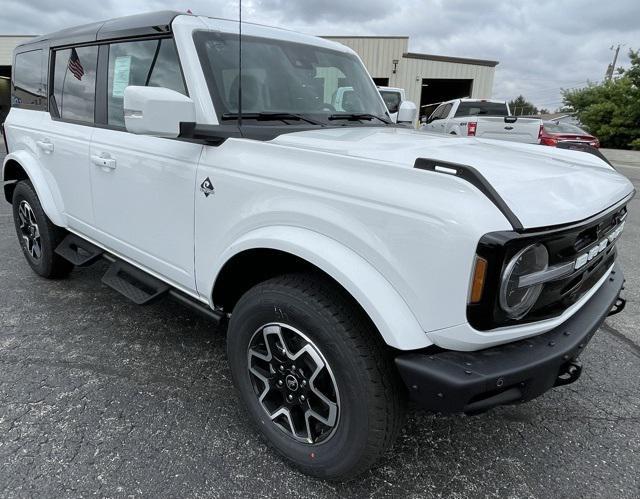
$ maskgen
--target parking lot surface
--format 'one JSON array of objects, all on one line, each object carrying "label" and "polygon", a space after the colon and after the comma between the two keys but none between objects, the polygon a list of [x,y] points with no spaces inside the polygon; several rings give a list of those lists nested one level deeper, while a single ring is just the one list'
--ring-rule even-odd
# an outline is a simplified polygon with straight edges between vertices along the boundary
[{"label": "parking lot surface", "polygon": [[[412,410],[399,440],[377,468],[347,484],[316,481],[293,470],[259,439],[244,415],[235,396],[225,358],[224,332],[170,300],[139,308],[100,283],[104,264],[76,270],[64,281],[46,281],[33,274],[22,256],[14,231],[10,206],[0,199],[0,496],[99,496],[302,497],[389,497],[639,497],[640,489],[640,196],[631,202],[630,218],[619,246],[627,279],[627,311],[608,320],[583,354],[584,374],[577,383],[551,392],[527,404],[496,409],[483,415],[443,417]],[[640,190],[640,168],[620,167]]]}]

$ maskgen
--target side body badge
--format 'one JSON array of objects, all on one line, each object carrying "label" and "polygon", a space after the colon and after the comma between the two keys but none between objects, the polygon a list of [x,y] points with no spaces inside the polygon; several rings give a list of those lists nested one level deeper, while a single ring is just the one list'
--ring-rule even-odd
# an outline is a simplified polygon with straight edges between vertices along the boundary
[{"label": "side body badge", "polygon": [[205,197],[207,197],[212,194],[215,194],[215,189],[209,177],[207,177],[202,183],[200,186],[200,191],[204,193]]}]

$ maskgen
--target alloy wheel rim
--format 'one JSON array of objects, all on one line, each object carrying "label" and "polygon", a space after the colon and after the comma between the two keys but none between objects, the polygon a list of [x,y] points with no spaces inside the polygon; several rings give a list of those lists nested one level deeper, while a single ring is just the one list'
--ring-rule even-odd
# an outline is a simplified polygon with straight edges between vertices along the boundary
[{"label": "alloy wheel rim", "polygon": [[41,239],[39,227],[33,210],[30,205],[26,200],[21,200],[18,210],[18,213],[20,224],[19,228],[27,251],[33,260],[40,260],[42,253]]},{"label": "alloy wheel rim", "polygon": [[272,323],[261,326],[252,336],[247,352],[248,371],[255,394],[262,408],[274,424],[282,431],[299,442],[309,444],[318,444],[332,437],[339,423],[340,404],[338,388],[332,370],[318,347],[304,334],[291,326],[280,323]]}]

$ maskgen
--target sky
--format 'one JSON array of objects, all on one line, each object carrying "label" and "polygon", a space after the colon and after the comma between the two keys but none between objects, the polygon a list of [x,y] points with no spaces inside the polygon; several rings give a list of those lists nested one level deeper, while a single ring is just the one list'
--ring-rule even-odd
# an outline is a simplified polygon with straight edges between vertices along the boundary
[{"label": "sky", "polygon": [[[623,44],[617,66],[628,66],[628,49],[640,49],[640,0],[447,0],[243,0],[243,19],[317,35],[409,35],[409,51],[441,55],[497,60],[493,98],[510,99],[522,94],[539,107],[552,110],[562,105],[560,90],[585,86],[588,81],[601,81],[613,56],[612,46]],[[237,0],[102,0],[98,2],[90,0],[2,0],[2,15],[0,19],[0,34],[40,34],[79,24],[148,11],[168,9],[226,18],[237,19],[238,9]]]}]

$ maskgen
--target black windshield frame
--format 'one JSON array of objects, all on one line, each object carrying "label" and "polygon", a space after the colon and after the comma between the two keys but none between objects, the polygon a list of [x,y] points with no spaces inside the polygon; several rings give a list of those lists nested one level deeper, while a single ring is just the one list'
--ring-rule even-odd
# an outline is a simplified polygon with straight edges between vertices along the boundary
[{"label": "black windshield frame", "polygon": [[[214,75],[216,68],[213,67],[209,56],[207,44],[214,37],[223,41],[228,40],[237,42],[239,35],[232,33],[224,33],[208,30],[194,30],[193,39],[208,88],[219,122],[223,121],[223,116],[234,112],[227,105]],[[357,57],[348,53],[319,46],[270,38],[243,35],[243,57],[246,53],[247,44],[258,42],[293,47],[300,49],[307,47],[319,52],[324,52],[352,59],[353,62],[362,68],[362,84],[366,86],[365,92],[370,92],[370,101],[375,103],[370,113],[384,120],[390,120],[389,115],[385,105],[374,83]],[[309,112],[301,110],[280,109],[276,110],[263,109],[267,112],[295,113],[306,116],[316,121],[325,123],[330,126],[334,124],[327,118],[336,111]],[[371,126],[370,120],[343,123],[342,126],[365,125]],[[262,119],[255,122],[260,125],[272,125],[275,123]],[[251,112],[244,107],[244,97],[242,114],[244,122],[245,115]],[[378,120],[374,120],[378,126],[388,126]],[[282,120],[275,119],[278,125],[282,125]],[[243,59],[243,71],[245,71],[244,63],[245,57]]]}]

